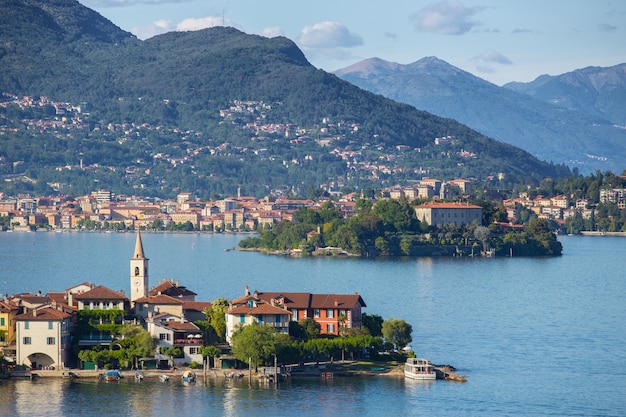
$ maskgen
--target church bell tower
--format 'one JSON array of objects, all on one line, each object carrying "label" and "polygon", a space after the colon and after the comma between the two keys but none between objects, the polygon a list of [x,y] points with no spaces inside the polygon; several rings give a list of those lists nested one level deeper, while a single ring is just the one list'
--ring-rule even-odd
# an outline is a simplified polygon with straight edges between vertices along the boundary
[{"label": "church bell tower", "polygon": [[136,242],[133,256],[130,260],[130,299],[132,303],[137,299],[148,296],[148,258],[145,257],[140,233],[138,229],[136,237]]}]

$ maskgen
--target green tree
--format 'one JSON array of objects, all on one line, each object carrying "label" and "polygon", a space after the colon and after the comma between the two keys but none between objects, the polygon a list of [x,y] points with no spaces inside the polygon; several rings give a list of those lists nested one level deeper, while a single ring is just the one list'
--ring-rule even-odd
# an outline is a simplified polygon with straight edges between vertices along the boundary
[{"label": "green tree", "polygon": [[269,326],[261,325],[254,323],[242,327],[234,333],[231,340],[232,352],[235,357],[240,361],[248,363],[257,370],[259,364],[269,360],[272,354],[276,354],[276,330]]},{"label": "green tree", "polygon": [[169,357],[169,363],[170,367],[174,366],[174,358],[183,356],[183,350],[179,347],[161,347],[160,349],[160,353]]},{"label": "green tree", "polygon": [[375,247],[380,251],[382,255],[388,255],[389,253],[389,245],[385,238],[381,236],[380,236],[375,239]]},{"label": "green tree", "polygon": [[382,336],[382,326],[384,321],[382,317],[378,315],[372,314],[362,313],[362,324],[368,331],[370,335],[374,337],[378,337]]},{"label": "green tree", "polygon": [[209,365],[209,360],[208,362],[207,358],[218,358],[220,357],[222,353],[220,349],[215,346],[210,345],[212,346],[205,346],[200,348],[199,351],[203,358],[203,369],[207,369]]},{"label": "green tree", "polygon": [[412,326],[408,323],[400,319],[390,318],[389,320],[385,320],[382,325],[382,334],[385,339],[386,340],[391,343],[399,349],[402,349],[412,341]]},{"label": "green tree", "polygon": [[301,319],[298,323],[303,329],[306,335],[306,340],[315,338],[319,336],[321,331],[321,325],[312,318],[308,316],[307,318]]},{"label": "green tree", "polygon": [[207,320],[214,331],[219,341],[225,340],[226,328],[226,312],[229,307],[229,301],[225,298],[221,297],[214,300],[211,304],[211,306],[205,309],[204,312]]}]

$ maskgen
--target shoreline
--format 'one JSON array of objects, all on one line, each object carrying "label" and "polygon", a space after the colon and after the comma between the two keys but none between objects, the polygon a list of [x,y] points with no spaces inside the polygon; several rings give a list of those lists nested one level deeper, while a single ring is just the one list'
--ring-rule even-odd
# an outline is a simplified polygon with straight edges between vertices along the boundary
[{"label": "shoreline", "polygon": [[[342,363],[311,364],[303,367],[293,366],[290,373],[281,375],[289,379],[301,379],[320,378],[324,379],[366,377],[385,377],[404,378],[404,368],[403,364],[387,363],[378,367],[364,364],[354,361],[346,361]],[[265,380],[268,375],[264,372],[251,372],[247,369],[225,369],[217,368],[207,369],[205,374],[204,369],[191,369],[187,367],[164,370],[155,369],[142,370],[145,379],[157,379],[164,375],[173,378],[182,379],[183,373],[190,370],[195,373],[197,379],[229,379],[233,378],[240,379]],[[59,378],[64,379],[99,379],[108,370],[102,369],[94,370],[66,369],[64,370],[37,370],[16,372],[8,377],[11,379]],[[457,382],[467,382],[466,377],[455,373],[455,368],[449,365],[435,366],[438,380],[445,380]],[[135,379],[135,370],[120,370],[123,379]]]}]

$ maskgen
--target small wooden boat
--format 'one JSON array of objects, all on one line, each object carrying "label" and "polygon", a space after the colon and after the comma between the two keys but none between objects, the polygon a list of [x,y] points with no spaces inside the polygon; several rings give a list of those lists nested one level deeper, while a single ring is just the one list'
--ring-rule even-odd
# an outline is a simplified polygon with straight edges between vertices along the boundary
[{"label": "small wooden boat", "polygon": [[195,382],[196,376],[194,372],[188,370],[183,373],[182,378],[184,382]]}]

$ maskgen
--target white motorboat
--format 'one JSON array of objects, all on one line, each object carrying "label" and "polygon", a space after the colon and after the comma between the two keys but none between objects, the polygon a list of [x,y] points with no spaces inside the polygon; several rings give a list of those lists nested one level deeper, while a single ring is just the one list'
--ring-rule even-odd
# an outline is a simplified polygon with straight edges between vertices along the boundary
[{"label": "white motorboat", "polygon": [[425,359],[417,358],[408,358],[405,364],[405,377],[410,379],[419,380],[436,380],[436,373],[434,367],[431,362]]}]

